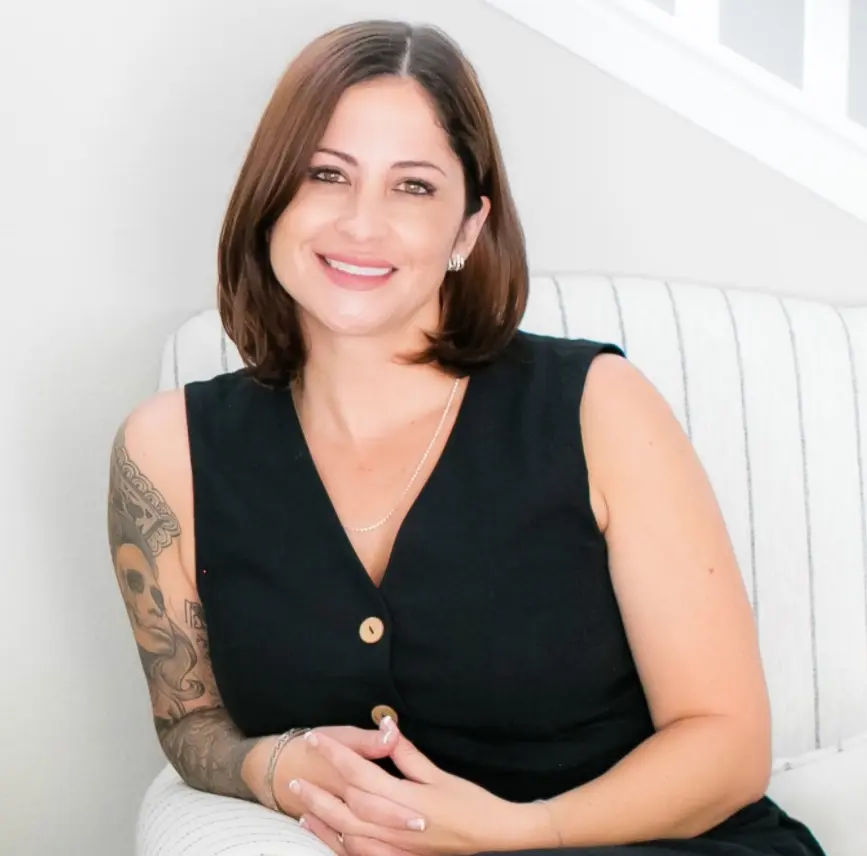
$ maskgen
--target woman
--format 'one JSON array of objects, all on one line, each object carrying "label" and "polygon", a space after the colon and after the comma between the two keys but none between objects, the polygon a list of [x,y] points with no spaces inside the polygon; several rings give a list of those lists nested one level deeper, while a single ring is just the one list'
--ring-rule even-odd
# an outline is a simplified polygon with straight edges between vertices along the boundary
[{"label": "woman", "polygon": [[769,707],[750,608],[718,507],[694,452],[659,394],[613,345],[517,333],[529,286],[524,244],[488,108],[472,69],[455,45],[436,29],[376,20],[340,28],[309,45],[287,70],[262,118],[229,206],[219,248],[219,309],[247,368],[149,399],[129,415],[114,444],[109,509],[112,553],[150,682],[158,736],[169,760],[191,787],[261,803],[292,816],[339,853],[384,856],[562,849],[584,856],[629,853],[737,856],[822,854],[811,834],[764,797],[770,766]]}]

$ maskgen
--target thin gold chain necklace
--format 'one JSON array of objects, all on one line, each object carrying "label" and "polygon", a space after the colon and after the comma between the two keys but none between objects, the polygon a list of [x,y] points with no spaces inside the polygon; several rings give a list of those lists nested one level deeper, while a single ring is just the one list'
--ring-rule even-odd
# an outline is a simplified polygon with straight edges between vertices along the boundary
[{"label": "thin gold chain necklace", "polygon": [[[394,515],[399,508],[418,477],[430,455],[441,433],[450,412],[460,384],[460,378],[456,378],[453,384],[446,404],[435,431],[418,464],[412,474],[406,486],[393,507],[384,517],[372,524],[358,527],[345,524],[341,521],[343,528],[348,531],[361,534],[372,532],[384,526]],[[292,393],[293,405],[298,412],[293,388]]]}]

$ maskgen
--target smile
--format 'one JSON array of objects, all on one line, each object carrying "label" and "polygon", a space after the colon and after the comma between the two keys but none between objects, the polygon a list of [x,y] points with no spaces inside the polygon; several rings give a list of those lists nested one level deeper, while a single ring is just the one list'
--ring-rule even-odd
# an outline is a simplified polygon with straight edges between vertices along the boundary
[{"label": "smile", "polygon": [[322,256],[318,256],[320,263],[332,282],[341,287],[357,290],[366,290],[375,288],[389,281],[396,271],[394,267],[371,267],[356,265]]},{"label": "smile", "polygon": [[390,267],[381,268],[375,267],[362,267],[328,258],[324,257],[326,262],[332,267],[338,270],[358,276],[367,276],[371,277],[380,276],[384,276],[392,272],[394,269]]}]

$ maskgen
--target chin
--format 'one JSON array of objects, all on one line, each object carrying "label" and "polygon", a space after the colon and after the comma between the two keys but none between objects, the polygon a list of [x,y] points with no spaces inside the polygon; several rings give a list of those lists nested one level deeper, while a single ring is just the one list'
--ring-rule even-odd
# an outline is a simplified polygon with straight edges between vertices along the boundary
[{"label": "chin", "polygon": [[338,318],[320,319],[321,325],[329,335],[348,337],[366,337],[373,338],[386,335],[395,328],[383,319],[356,318]]},{"label": "chin", "polygon": [[439,310],[438,291],[431,295],[415,295],[396,290],[390,292],[384,289],[373,292],[337,294],[329,290],[297,296],[296,303],[306,317],[311,331],[327,336],[391,338],[404,336],[408,331],[437,326]]},{"label": "chin", "polygon": [[326,335],[354,337],[374,337],[392,334],[396,331],[407,326],[407,313],[395,311],[396,307],[392,307],[390,312],[388,307],[361,306],[356,305],[352,306],[311,307],[309,314],[316,327]]}]

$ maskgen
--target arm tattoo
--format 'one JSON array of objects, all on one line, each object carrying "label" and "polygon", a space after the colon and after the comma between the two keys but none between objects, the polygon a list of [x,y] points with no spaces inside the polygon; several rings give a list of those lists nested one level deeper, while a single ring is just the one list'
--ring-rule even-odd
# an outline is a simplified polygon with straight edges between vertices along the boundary
[{"label": "arm tattoo", "polygon": [[[115,439],[111,457],[108,505],[108,535],[113,564],[148,684],[157,733],[166,756],[188,784],[205,791],[247,799],[256,799],[241,777],[242,762],[257,741],[246,739],[231,721],[219,697],[208,654],[207,632],[201,603],[186,601],[183,618],[187,628],[179,626],[169,615],[159,579],[158,556],[182,534],[179,521],[166,501],[128,455],[123,426]],[[214,702],[209,708],[201,705],[210,699]]]},{"label": "arm tattoo", "polygon": [[191,786],[207,792],[249,800],[257,799],[241,777],[242,766],[245,758],[259,740],[255,738],[245,738],[231,721],[225,708],[218,707],[210,709],[200,709],[164,729],[159,722],[157,728],[163,750],[185,782]]}]

